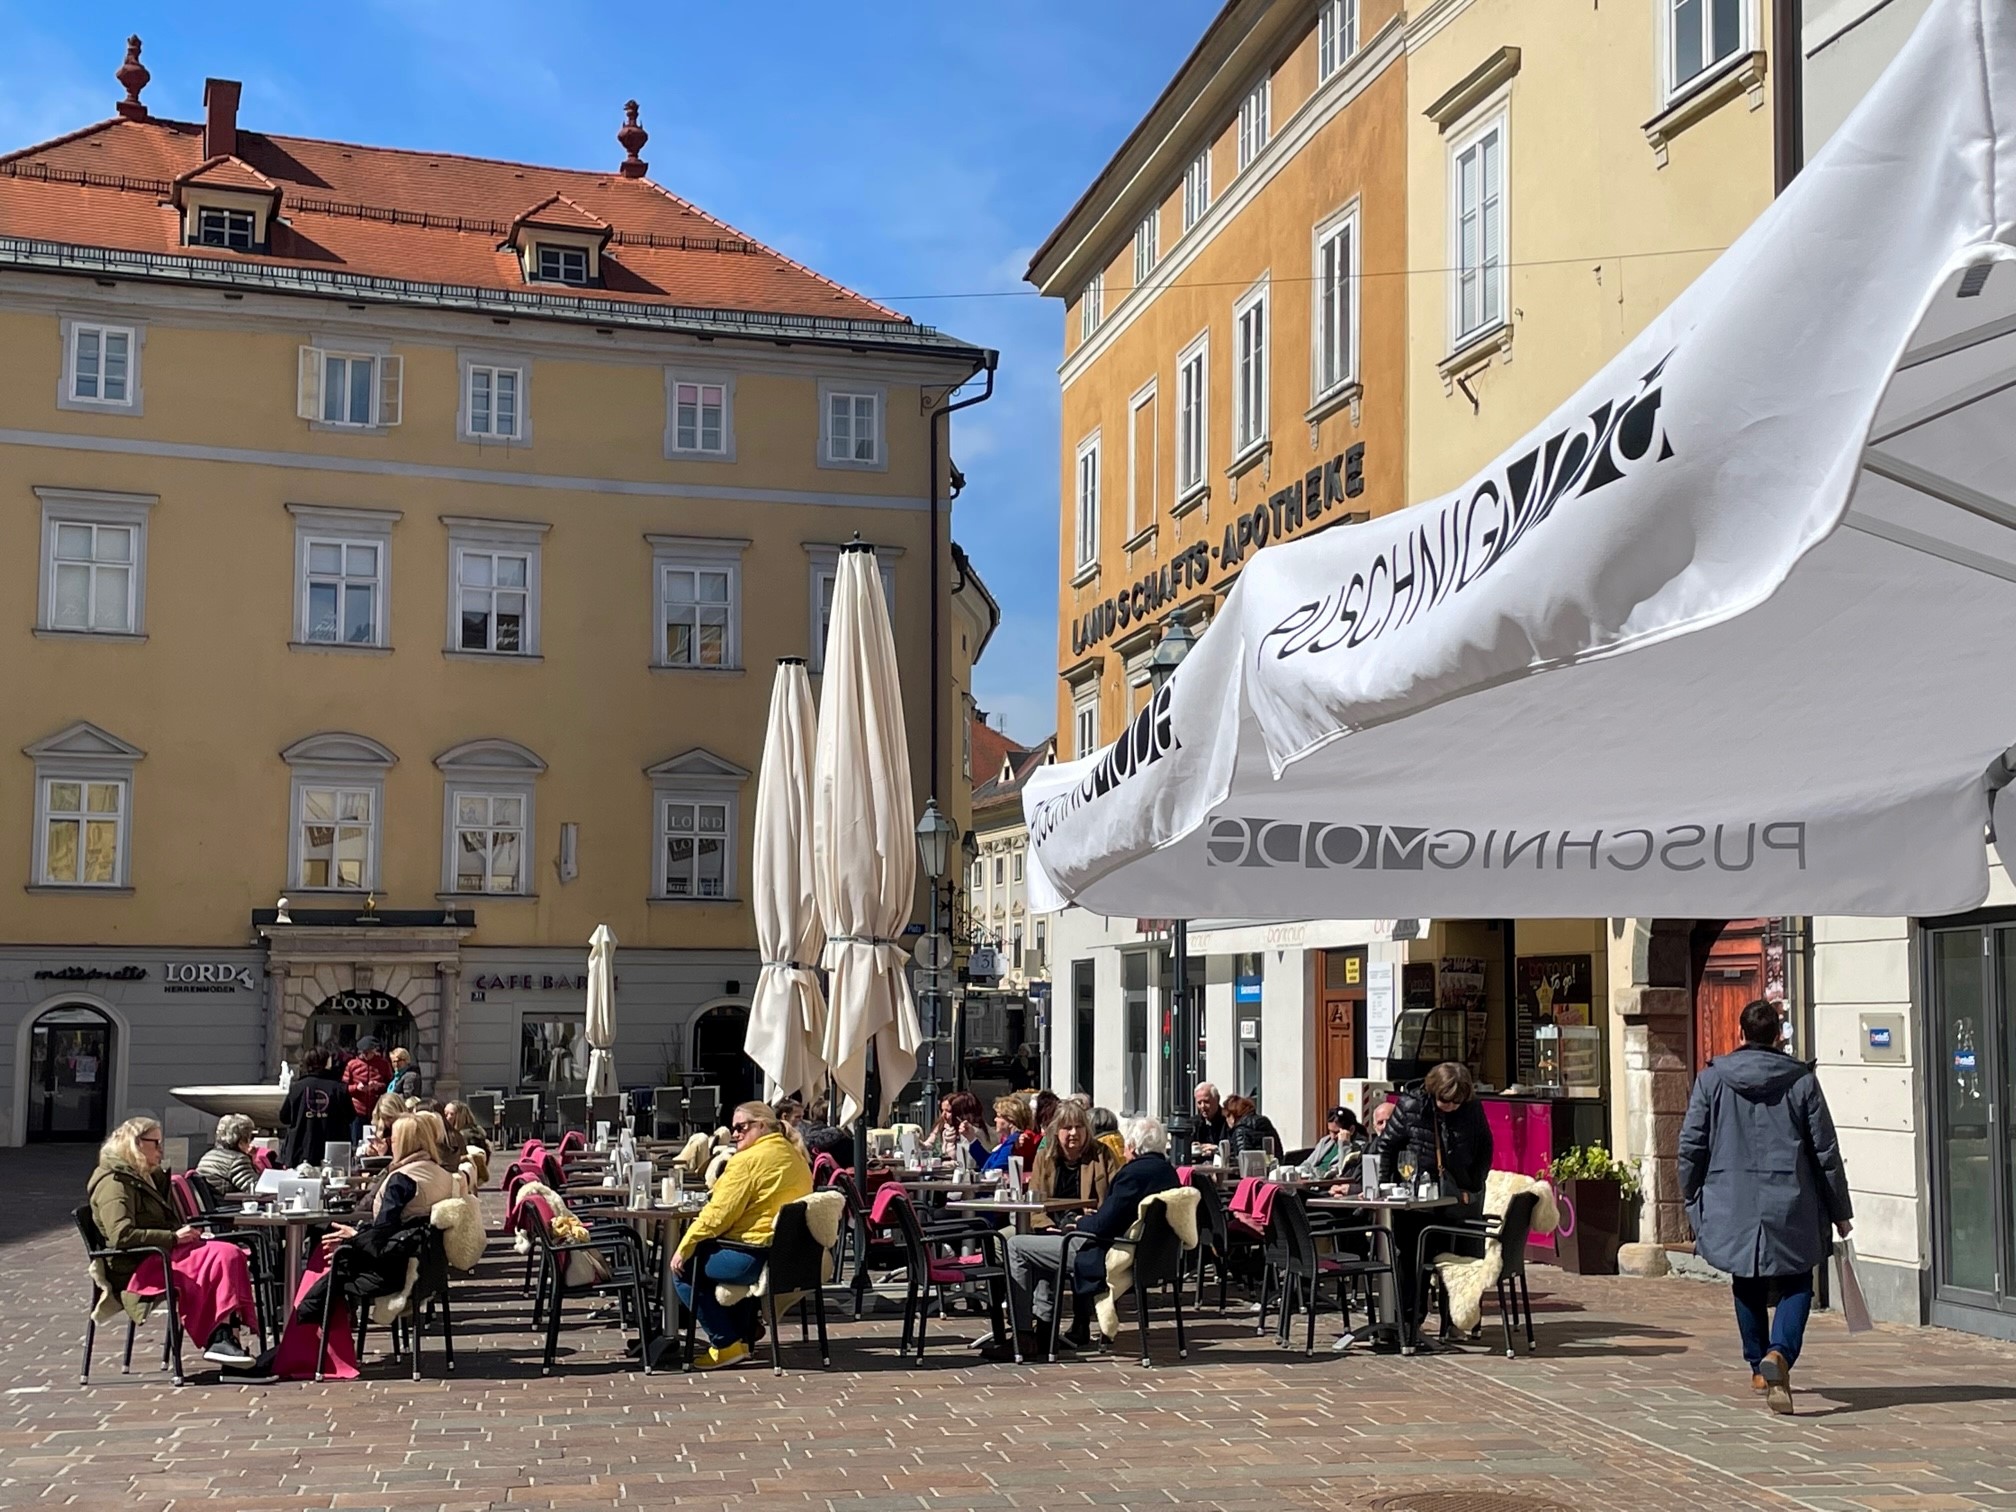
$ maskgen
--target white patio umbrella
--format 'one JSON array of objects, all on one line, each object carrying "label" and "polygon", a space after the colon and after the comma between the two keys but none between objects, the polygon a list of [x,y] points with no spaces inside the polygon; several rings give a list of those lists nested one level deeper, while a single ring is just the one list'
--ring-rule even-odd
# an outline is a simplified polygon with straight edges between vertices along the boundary
[{"label": "white patio umbrella", "polygon": [[[1990,799],[2016,731],[2009,644],[2016,625],[2016,266],[2016,6],[2005,0],[1935,0],[1913,39],[1846,124],[1735,246],[1547,422],[1455,494],[1257,554],[1194,652],[1114,748],[1037,775],[1025,798],[1040,876],[1032,909],[1070,898],[1107,915],[1186,917],[1940,914],[1984,899]],[[1334,506],[1298,483],[1285,490],[1305,512]],[[2003,843],[2016,842],[2016,800],[2004,800]],[[1263,543],[1269,510],[1247,516]]]},{"label": "white patio umbrella", "polygon": [[773,687],[756,803],[753,895],[760,966],[745,1037],[745,1052],[764,1072],[769,1097],[803,1092],[823,1079],[826,1006],[817,971],[824,936],[814,889],[814,830],[812,788],[816,716],[807,672],[802,658],[780,659]]},{"label": "white patio umbrella", "polygon": [[873,550],[857,543],[843,549],[838,564],[825,657],[814,770],[814,878],[820,917],[827,939],[823,960],[829,974],[829,1007],[823,1056],[842,1098],[841,1122],[850,1121],[866,1104],[869,1046],[875,1046],[881,1088],[892,1095],[907,1083],[914,1071],[921,1035],[900,938],[912,911],[915,884],[914,811],[906,731],[894,644]]},{"label": "white patio umbrella", "polygon": [[585,1091],[590,1096],[613,1095],[619,1090],[612,1052],[616,1033],[614,955],[617,939],[605,924],[598,924],[591,936],[587,975],[585,1036],[591,1048]]}]

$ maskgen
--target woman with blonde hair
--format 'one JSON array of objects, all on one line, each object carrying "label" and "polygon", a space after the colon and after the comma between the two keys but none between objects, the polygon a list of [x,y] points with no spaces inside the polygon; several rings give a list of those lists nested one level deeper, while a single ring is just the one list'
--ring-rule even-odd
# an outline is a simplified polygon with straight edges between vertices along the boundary
[{"label": "woman with blonde hair", "polygon": [[981,1165],[982,1172],[1007,1171],[1010,1157],[1021,1155],[1026,1170],[1037,1143],[1037,1135],[1032,1126],[1033,1112],[1031,1101],[1021,1095],[1011,1094],[996,1099],[993,1108],[996,1146]]},{"label": "woman with blonde hair", "polygon": [[[439,1115],[417,1113],[403,1115],[392,1123],[390,1138],[391,1164],[375,1193],[371,1218],[362,1228],[393,1229],[412,1219],[427,1216],[437,1203],[467,1194],[465,1179],[443,1166]],[[323,1242],[329,1250],[358,1233],[355,1227],[337,1225]]]},{"label": "woman with blonde hair", "polygon": [[356,1153],[360,1156],[382,1157],[390,1152],[390,1128],[397,1119],[406,1115],[409,1110],[408,1099],[398,1094],[388,1092],[377,1099],[365,1128],[363,1142]]},{"label": "woman with blonde hair", "polygon": [[158,1251],[167,1251],[180,1325],[187,1334],[205,1341],[204,1358],[214,1363],[244,1370],[256,1362],[237,1334],[239,1326],[257,1321],[246,1255],[236,1245],[208,1238],[178,1218],[168,1174],[162,1167],[163,1141],[161,1125],[152,1117],[140,1116],[126,1120],[105,1140],[87,1187],[92,1217],[106,1248],[134,1253],[113,1256],[104,1262],[106,1277],[130,1313],[137,1313],[147,1301],[165,1295],[167,1280]]},{"label": "woman with blonde hair", "polygon": [[728,1129],[737,1149],[713,1185],[706,1206],[687,1227],[671,1265],[682,1304],[691,1307],[711,1346],[694,1364],[704,1370],[732,1364],[746,1357],[756,1332],[757,1304],[752,1299],[726,1307],[718,1301],[715,1288],[720,1284],[744,1285],[753,1281],[763,1266],[762,1249],[770,1244],[780,1208],[812,1192],[811,1170],[800,1148],[788,1138],[783,1124],[769,1104],[751,1101],[736,1107]]}]

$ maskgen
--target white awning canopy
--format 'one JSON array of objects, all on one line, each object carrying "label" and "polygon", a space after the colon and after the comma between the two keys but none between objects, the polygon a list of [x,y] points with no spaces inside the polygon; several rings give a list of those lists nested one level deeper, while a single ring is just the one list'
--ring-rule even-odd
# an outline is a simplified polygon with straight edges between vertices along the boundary
[{"label": "white awning canopy", "polygon": [[1025,797],[1041,890],[1105,914],[1184,917],[1937,914],[1976,906],[1984,897],[1991,802],[2016,718],[2016,266],[2016,7],[2005,0],[1936,0],[1916,35],[1856,113],[1734,247],[1546,423],[1453,495],[1265,550],[1254,558],[1194,652],[1113,748],[1033,778]]}]

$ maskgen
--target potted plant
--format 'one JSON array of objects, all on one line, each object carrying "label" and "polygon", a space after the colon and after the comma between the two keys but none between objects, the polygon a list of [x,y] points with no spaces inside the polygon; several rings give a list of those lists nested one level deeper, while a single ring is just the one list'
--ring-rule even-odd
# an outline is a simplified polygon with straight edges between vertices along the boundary
[{"label": "potted plant", "polygon": [[1640,1185],[1635,1163],[1619,1161],[1601,1144],[1570,1147],[1553,1161],[1547,1174],[1565,1210],[1561,1231],[1556,1236],[1560,1265],[1575,1274],[1616,1275],[1623,1203],[1638,1196]]}]

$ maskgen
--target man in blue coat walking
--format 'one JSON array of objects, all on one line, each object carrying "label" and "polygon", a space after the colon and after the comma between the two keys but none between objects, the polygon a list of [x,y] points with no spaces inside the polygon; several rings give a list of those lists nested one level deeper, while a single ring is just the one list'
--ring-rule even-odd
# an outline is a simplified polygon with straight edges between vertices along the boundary
[{"label": "man in blue coat walking", "polygon": [[1677,1149],[1681,1192],[1694,1230],[1697,1256],[1731,1276],[1737,1321],[1754,1388],[1780,1415],[1792,1412],[1791,1371],[1798,1358],[1812,1298],[1813,1272],[1830,1254],[1829,1224],[1844,1239],[1853,1227],[1850,1194],[1831,1116],[1813,1068],[1784,1052],[1782,1015],[1776,1005],[1760,999],[1745,1006],[1740,1021],[1745,1044],[1715,1061],[1696,1080]]}]

